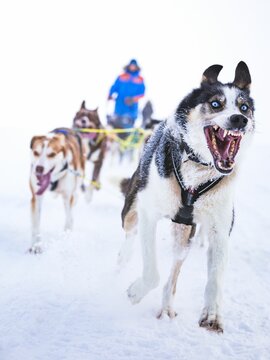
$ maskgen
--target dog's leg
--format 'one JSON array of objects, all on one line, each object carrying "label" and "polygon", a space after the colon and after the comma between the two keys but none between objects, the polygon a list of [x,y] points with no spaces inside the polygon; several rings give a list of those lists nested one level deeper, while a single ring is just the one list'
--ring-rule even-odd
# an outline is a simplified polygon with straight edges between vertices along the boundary
[{"label": "dog's leg", "polygon": [[31,204],[31,212],[32,232],[32,244],[29,250],[29,252],[34,253],[41,253],[42,249],[41,248],[41,241],[40,226],[40,222],[41,208],[43,196],[38,196],[33,193],[32,195]]},{"label": "dog's leg", "polygon": [[205,306],[202,312],[201,317],[199,321],[199,325],[206,328],[206,329],[218,332],[223,332],[223,328],[221,316],[220,314],[222,298],[222,294],[223,276],[227,258],[228,235],[221,232],[222,231],[217,231],[217,227],[214,227],[210,233],[209,239],[208,258],[208,279],[205,291]]},{"label": "dog's leg", "polygon": [[133,246],[135,237],[136,237],[137,233],[137,228],[138,218],[136,209],[134,204],[132,209],[124,216],[124,222],[123,224],[125,232],[125,239],[123,244],[118,255],[117,263],[119,270],[130,260],[132,253]]},{"label": "dog's leg", "polygon": [[135,238],[136,238],[137,230],[138,229],[134,228],[129,231],[126,232],[125,239],[118,254],[117,261],[118,268],[120,269],[126,265],[126,264],[130,259],[132,255],[133,246]]},{"label": "dog's leg", "polygon": [[88,203],[90,203],[92,201],[93,195],[94,187],[91,183],[87,188],[85,194],[85,198]]},{"label": "dog's leg", "polygon": [[207,233],[206,235],[205,230],[201,224],[199,224],[199,228],[197,232],[196,233],[194,242],[196,243],[197,241],[197,243],[200,247],[204,247],[206,245],[207,241],[206,242],[207,237]]},{"label": "dog's leg", "polygon": [[102,163],[102,161],[100,162],[99,160],[94,162],[94,166],[92,179],[90,184],[87,189],[86,194],[86,200],[87,202],[91,202],[93,197],[93,193],[95,189],[98,190],[100,189],[99,176],[100,171]]},{"label": "dog's leg", "polygon": [[100,152],[99,153],[98,158],[95,162],[94,160],[94,166],[92,179],[91,183],[88,188],[86,194],[86,198],[87,202],[90,202],[92,200],[94,189],[99,190],[100,188],[100,173],[103,163],[104,158],[106,151],[106,141],[104,140],[101,146]]},{"label": "dog's leg", "polygon": [[138,279],[129,287],[128,291],[128,295],[130,300],[133,304],[137,303],[151,290],[158,286],[159,282],[159,276],[157,268],[156,255],[155,239],[156,235],[156,228],[157,218],[150,218],[147,213],[140,209],[138,214],[139,218],[138,224],[139,234],[141,241],[142,250],[143,266],[143,272],[142,277]]},{"label": "dog's leg", "polygon": [[65,211],[66,216],[64,230],[67,231],[71,231],[73,226],[73,221],[72,210],[75,200],[74,194],[70,195],[64,194],[63,196]]},{"label": "dog's leg", "polygon": [[162,307],[161,311],[158,313],[157,318],[162,318],[164,314],[168,315],[171,319],[172,318],[176,317],[177,313],[173,310],[173,304],[174,298],[176,291],[177,280],[180,272],[181,267],[187,256],[189,251],[190,244],[190,240],[193,235],[195,228],[195,224],[194,227],[175,223],[172,223],[172,235],[174,239],[174,257],[173,264],[169,278],[163,290],[163,294]]}]

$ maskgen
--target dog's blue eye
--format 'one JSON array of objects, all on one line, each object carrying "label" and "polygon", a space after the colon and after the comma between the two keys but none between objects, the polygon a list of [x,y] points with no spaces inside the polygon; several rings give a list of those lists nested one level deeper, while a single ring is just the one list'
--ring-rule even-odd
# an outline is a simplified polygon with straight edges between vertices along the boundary
[{"label": "dog's blue eye", "polygon": [[246,104],[242,104],[240,108],[242,110],[240,111],[246,112],[248,110],[248,106]]},{"label": "dog's blue eye", "polygon": [[221,107],[221,106],[220,102],[216,101],[212,101],[211,104],[212,108],[217,109]]}]

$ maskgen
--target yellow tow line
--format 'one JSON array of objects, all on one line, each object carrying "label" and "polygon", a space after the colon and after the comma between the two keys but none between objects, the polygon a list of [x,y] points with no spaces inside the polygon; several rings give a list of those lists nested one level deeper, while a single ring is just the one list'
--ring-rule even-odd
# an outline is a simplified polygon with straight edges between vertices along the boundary
[{"label": "yellow tow line", "polygon": [[106,134],[121,133],[129,133],[136,132],[145,133],[149,134],[149,131],[141,128],[134,128],[120,129],[122,128],[116,129],[100,129],[82,128],[75,128],[74,130],[79,132],[88,133],[102,133]]},{"label": "yellow tow line", "polygon": [[[123,151],[130,149],[137,148],[139,148],[147,136],[151,135],[152,131],[150,130],[146,130],[141,128],[113,129],[94,129],[85,128],[81,129],[76,129],[74,130],[79,132],[86,133],[93,133],[109,135],[112,134],[130,133],[130,135],[125,139],[121,139],[117,136],[113,136],[112,139],[120,144],[120,150]],[[136,135],[140,136],[139,137],[137,141],[133,141],[136,140]]]}]

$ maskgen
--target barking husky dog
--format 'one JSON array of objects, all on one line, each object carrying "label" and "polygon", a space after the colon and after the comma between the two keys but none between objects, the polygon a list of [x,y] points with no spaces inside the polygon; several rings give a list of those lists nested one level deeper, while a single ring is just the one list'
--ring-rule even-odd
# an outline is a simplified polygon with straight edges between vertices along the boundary
[{"label": "barking husky dog", "polygon": [[[80,132],[81,137],[84,145],[87,150],[87,160],[91,161],[94,165],[90,183],[86,189],[86,198],[89,202],[92,198],[94,189],[99,190],[100,188],[100,173],[103,163],[106,151],[107,145],[107,136],[103,133]],[[98,109],[90,110],[86,109],[85,105],[85,101],[83,101],[80,110],[77,112],[73,121],[73,129],[79,130],[88,129],[96,129],[100,130],[104,129],[100,120],[98,113]]]},{"label": "barking husky dog", "polygon": [[176,290],[177,279],[182,265],[188,253],[191,239],[194,234],[196,224],[200,224],[207,235],[209,243],[208,256],[208,279],[205,291],[205,305],[198,325],[214,331],[223,332],[221,315],[223,274],[226,261],[228,239],[232,229],[234,216],[233,205],[233,189],[241,158],[254,130],[254,105],[249,93],[251,79],[248,68],[244,62],[240,62],[236,68],[234,82],[223,84],[216,79],[223,66],[214,65],[205,70],[200,87],[192,91],[179,105],[174,116],[160,124],[146,145],[139,165],[130,181],[122,214],[123,227],[126,233],[126,240],[119,255],[120,262],[126,259],[130,250],[130,242],[138,230],[142,245],[143,269],[142,277],[136,280],[128,289],[128,296],[133,304],[137,303],[152,289],[158,285],[159,279],[156,261],[155,234],[157,221],[163,216],[172,219],[172,233],[174,240],[174,260],[170,276],[164,288],[162,306],[158,319],[166,314],[171,318],[176,316],[173,306],[173,300]]},{"label": "barking husky dog", "polygon": [[44,193],[48,189],[62,195],[64,202],[66,215],[65,230],[71,230],[73,221],[72,216],[72,208],[75,202],[76,191],[77,187],[81,182],[80,180],[84,173],[85,156],[80,137],[75,134],[72,130],[64,128],[59,128],[44,136],[34,136],[31,141],[31,155],[32,159],[31,163],[30,186],[32,194],[31,206],[32,214],[32,245],[29,251],[34,253],[38,253],[42,251],[42,244],[40,234],[40,221],[41,205]]}]

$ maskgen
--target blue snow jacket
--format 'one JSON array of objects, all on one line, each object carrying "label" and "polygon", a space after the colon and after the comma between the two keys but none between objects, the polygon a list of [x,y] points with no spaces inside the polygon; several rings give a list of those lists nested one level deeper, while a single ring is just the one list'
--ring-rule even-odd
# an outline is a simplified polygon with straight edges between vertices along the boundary
[{"label": "blue snow jacket", "polygon": [[[113,95],[116,95],[115,106],[115,115],[120,116],[126,116],[132,119],[134,123],[138,115],[138,102],[140,98],[144,96],[145,88],[144,81],[143,77],[139,75],[139,71],[131,72],[127,70],[127,71],[120,75],[112,86],[109,93],[109,98],[112,98]],[[130,99],[132,99],[131,102],[133,103],[129,103]]]}]

